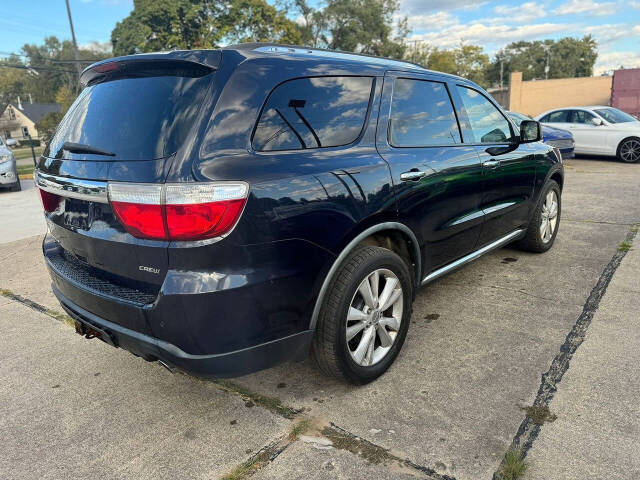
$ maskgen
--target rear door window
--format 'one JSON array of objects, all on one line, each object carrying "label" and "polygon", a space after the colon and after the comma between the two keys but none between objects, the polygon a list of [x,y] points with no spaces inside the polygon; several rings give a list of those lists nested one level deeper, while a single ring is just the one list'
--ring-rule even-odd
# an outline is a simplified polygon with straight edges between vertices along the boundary
[{"label": "rear door window", "polygon": [[569,112],[571,111],[565,110],[560,110],[551,113],[542,118],[540,122],[549,123],[569,123]]},{"label": "rear door window", "polygon": [[296,79],[285,82],[274,89],[267,101],[256,127],[252,143],[255,151],[295,150],[341,146],[350,144],[358,138],[364,126],[372,93],[373,77],[328,76]]},{"label": "rear door window", "polygon": [[[49,153],[51,157],[64,155],[60,148],[64,142],[78,143],[113,153],[115,156],[100,156],[84,154],[73,154],[73,158],[80,157],[95,160],[149,160],[167,157],[176,152],[185,139],[192,126],[214,74],[202,75],[202,71],[196,70],[193,76],[151,76],[136,78],[122,78],[92,85],[84,89],[61,123],[50,144]],[[182,75],[190,75],[183,71]]]},{"label": "rear door window", "polygon": [[446,87],[444,83],[415,79],[397,78],[394,82],[391,106],[391,113],[389,130],[390,144],[396,147],[417,147],[435,145],[445,145],[461,143],[461,137],[453,107]]},{"label": "rear door window", "polygon": [[588,112],[581,110],[571,110],[571,116],[570,123],[587,124],[591,124],[591,122],[595,117],[594,115]]},{"label": "rear door window", "polygon": [[[481,93],[473,89],[458,85],[457,89],[462,102],[462,108],[460,119],[464,132],[465,142],[490,143],[508,143],[513,137],[510,124],[498,109]],[[472,136],[473,140],[468,137]]]}]

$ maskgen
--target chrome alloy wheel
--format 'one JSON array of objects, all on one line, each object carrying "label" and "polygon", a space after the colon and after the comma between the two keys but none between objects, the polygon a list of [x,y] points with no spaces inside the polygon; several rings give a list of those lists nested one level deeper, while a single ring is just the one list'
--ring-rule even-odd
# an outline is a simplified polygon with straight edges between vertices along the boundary
[{"label": "chrome alloy wheel", "polygon": [[381,268],[376,270],[362,280],[351,301],[346,322],[346,340],[350,355],[359,366],[370,366],[376,364],[385,357],[390,350],[400,329],[403,313],[403,292],[401,284],[397,276],[390,270]]},{"label": "chrome alloy wheel", "polygon": [[556,228],[558,212],[558,199],[555,190],[550,190],[547,194],[542,209],[540,232],[543,243],[548,243],[551,239]]},{"label": "chrome alloy wheel", "polygon": [[625,162],[634,163],[640,160],[640,141],[635,139],[630,139],[623,143],[620,149],[620,155]]}]

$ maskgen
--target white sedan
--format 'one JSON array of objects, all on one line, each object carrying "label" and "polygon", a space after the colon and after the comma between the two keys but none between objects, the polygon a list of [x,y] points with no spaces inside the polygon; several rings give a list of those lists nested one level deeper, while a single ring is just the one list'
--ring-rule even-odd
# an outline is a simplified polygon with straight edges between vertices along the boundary
[{"label": "white sedan", "polygon": [[615,108],[606,106],[592,106],[588,107],[568,107],[547,111],[534,118],[543,124],[568,130],[573,134],[576,154],[585,154],[615,156],[624,162],[633,163],[640,161],[640,121],[630,115]]}]

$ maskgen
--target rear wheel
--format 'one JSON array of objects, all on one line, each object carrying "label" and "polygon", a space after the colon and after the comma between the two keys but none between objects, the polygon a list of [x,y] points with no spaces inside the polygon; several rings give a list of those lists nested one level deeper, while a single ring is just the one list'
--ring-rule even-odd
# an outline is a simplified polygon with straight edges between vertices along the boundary
[{"label": "rear wheel", "polygon": [[636,138],[630,138],[625,140],[619,145],[617,155],[618,159],[624,162],[629,163],[637,163],[640,159],[640,139]]},{"label": "rear wheel", "polygon": [[320,369],[327,374],[359,384],[368,383],[384,373],[396,358],[404,342],[409,324],[413,294],[411,277],[407,265],[397,254],[385,248],[368,246],[357,249],[345,260],[328,291],[320,313],[312,347],[312,353]]},{"label": "rear wheel", "polygon": [[561,211],[561,191],[558,184],[553,180],[549,180],[546,184],[537,206],[531,219],[524,238],[518,242],[518,246],[524,250],[539,253],[545,252],[551,248],[555,240],[560,223]]}]

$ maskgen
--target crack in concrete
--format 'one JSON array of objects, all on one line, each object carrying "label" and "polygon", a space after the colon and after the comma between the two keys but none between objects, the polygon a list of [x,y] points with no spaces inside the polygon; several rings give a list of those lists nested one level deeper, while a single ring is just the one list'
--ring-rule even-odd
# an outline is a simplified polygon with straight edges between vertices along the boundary
[{"label": "crack in concrete", "polygon": [[[554,358],[547,372],[542,375],[541,382],[533,407],[549,407],[564,373],[568,370],[571,359],[576,351],[585,339],[587,331],[611,280],[614,274],[627,252],[626,250],[619,250],[614,255],[602,272],[596,284],[591,291],[583,307],[582,311],[571,330],[567,335],[558,353]],[[520,425],[510,447],[521,449],[523,460],[531,448],[541,429],[541,425],[534,422],[532,418],[526,416]],[[632,243],[639,230],[635,223],[627,234],[625,241]],[[493,480],[500,480],[499,469],[493,474]]]},{"label": "crack in concrete", "polygon": [[0,288],[0,295],[8,299],[22,304],[38,312],[69,325],[74,325],[74,320],[69,316],[65,314],[48,308],[23,296],[16,294],[9,290]]},{"label": "crack in concrete", "polygon": [[417,464],[408,459],[400,457],[392,453],[387,449],[365,439],[355,435],[331,422],[329,426],[324,427],[321,432],[325,436],[333,442],[333,447],[350,452],[361,457],[372,464],[387,466],[386,462],[395,462],[401,467],[407,468],[415,473],[419,473],[421,477],[430,480],[455,480],[455,477],[437,473],[434,469]]},{"label": "crack in concrete", "polygon": [[606,225],[619,226],[628,226],[632,227],[639,222],[624,223],[612,222],[592,220],[579,220],[569,219],[563,218],[562,221],[565,222],[575,223],[590,224]]}]

